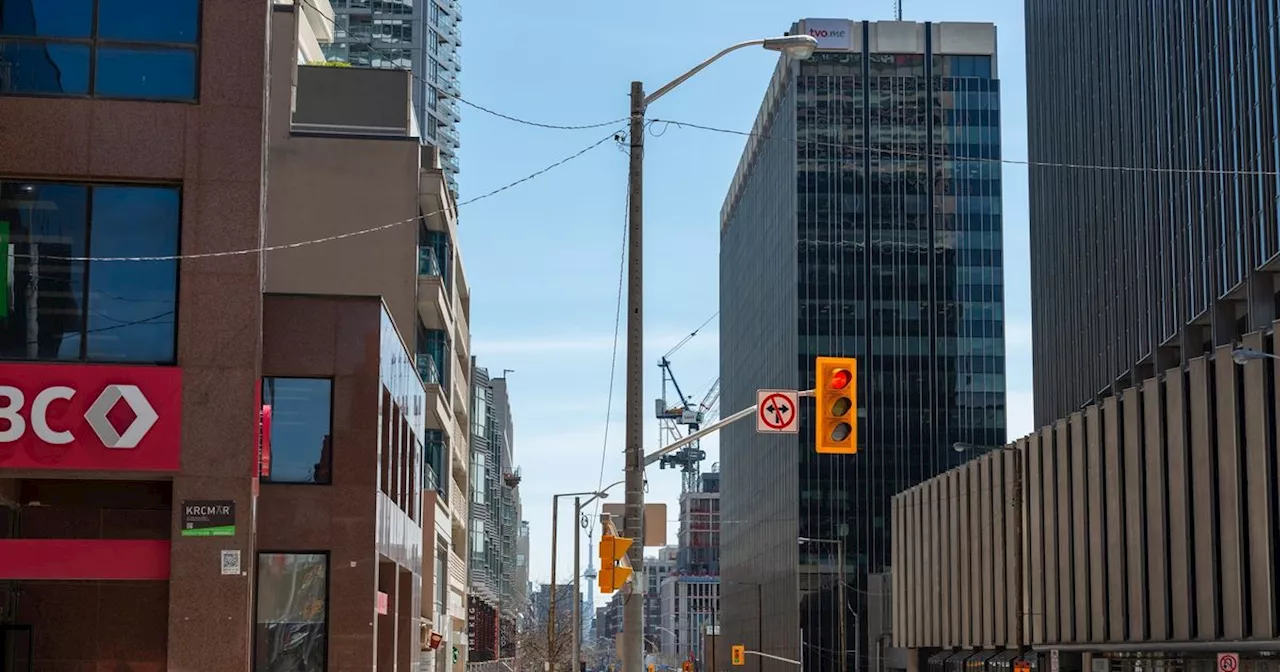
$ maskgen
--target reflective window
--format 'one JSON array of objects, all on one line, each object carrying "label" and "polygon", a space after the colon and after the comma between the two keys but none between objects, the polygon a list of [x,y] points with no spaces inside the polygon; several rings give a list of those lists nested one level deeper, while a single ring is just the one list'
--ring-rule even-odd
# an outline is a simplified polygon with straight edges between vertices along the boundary
[{"label": "reflective window", "polygon": [[328,554],[258,553],[257,572],[257,608],[254,649],[254,672],[322,672],[327,668]]},{"label": "reflective window", "polygon": [[[174,321],[178,262],[171,259],[162,261],[91,263],[88,274],[87,329],[87,357],[95,361],[175,361]],[[178,242],[180,195],[176,189],[157,190],[149,187],[104,187],[94,188],[89,250],[94,257],[115,257],[132,256],[159,257],[173,255],[180,249]]]},{"label": "reflective window", "polygon": [[272,423],[270,441],[270,472],[262,478],[264,482],[295,484],[330,484],[332,480],[331,468],[332,464],[331,444],[332,428],[332,380],[324,378],[300,378],[266,377],[263,381],[262,404],[272,406]]},{"label": "reflective window", "polygon": [[93,95],[103,97],[156,100],[193,101],[196,97],[197,61],[200,0],[0,0],[0,94]]},{"label": "reflective window", "polygon": [[[9,249],[9,255],[0,255],[0,272],[4,291],[0,293],[0,359],[90,361],[170,364],[175,360],[178,261],[174,259],[155,261],[126,261],[132,257],[171,257],[179,253],[180,191],[172,187],[107,186],[0,180],[0,249]],[[115,260],[89,262],[85,258],[109,258]]]}]

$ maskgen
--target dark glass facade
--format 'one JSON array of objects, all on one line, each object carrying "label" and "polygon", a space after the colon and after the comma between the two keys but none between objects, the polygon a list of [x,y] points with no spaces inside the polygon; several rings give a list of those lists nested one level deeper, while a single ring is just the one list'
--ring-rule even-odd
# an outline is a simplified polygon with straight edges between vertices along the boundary
[{"label": "dark glass facade", "polygon": [[1035,418],[1039,426],[1074,412],[1087,402],[1204,353],[1208,347],[1230,343],[1241,333],[1268,326],[1277,315],[1275,271],[1280,267],[1280,176],[1280,98],[1280,9],[1274,0],[1177,0],[1161,3],[1101,3],[1078,0],[1029,0],[1025,3],[1030,160],[1030,195]]},{"label": "dark glass facade", "polygon": [[[943,33],[935,23],[915,25],[924,53],[820,52],[807,62],[781,62],[722,213],[721,286],[722,403],[733,410],[753,404],[757,388],[812,388],[815,355],[853,356],[859,359],[860,454],[852,457],[814,454],[811,404],[802,403],[799,435],[760,436],[749,424],[730,426],[722,438],[722,575],[725,584],[722,614],[727,640],[756,647],[757,619],[763,619],[764,652],[802,659],[811,669],[838,669],[837,550],[844,549],[848,602],[859,613],[868,572],[883,571],[889,562],[889,497],[967,459],[952,444],[1000,445],[1005,441],[1005,406],[999,82],[995,77],[994,30],[988,55],[949,55],[930,41]],[[874,23],[853,23],[862,45],[873,43]],[[868,651],[856,641],[855,614],[847,621],[848,650]]]}]

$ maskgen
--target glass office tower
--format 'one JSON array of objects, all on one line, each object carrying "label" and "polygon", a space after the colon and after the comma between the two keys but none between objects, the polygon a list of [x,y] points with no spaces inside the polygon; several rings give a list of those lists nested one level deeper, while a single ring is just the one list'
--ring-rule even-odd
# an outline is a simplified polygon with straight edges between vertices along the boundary
[{"label": "glass office tower", "polygon": [[[867,573],[884,570],[889,561],[889,504],[891,495],[973,457],[952,449],[956,442],[991,447],[1005,442],[1002,239],[999,104],[994,25],[806,20],[792,28],[818,37],[820,51],[806,63],[781,58],[723,208],[720,269],[722,404],[732,409],[750,406],[758,388],[812,388],[815,355],[859,357],[859,453],[855,456],[820,456],[813,453],[812,405],[802,403],[799,435],[762,435],[746,422],[726,428],[722,437],[722,621],[726,640],[805,662],[805,668],[838,670],[837,552],[843,549],[848,602],[855,613],[864,601]],[[867,668],[854,612],[846,618],[848,671]],[[787,664],[762,661],[762,668],[788,669]]]},{"label": "glass office tower", "polygon": [[458,0],[331,0],[335,22],[333,43],[323,47],[327,58],[366,67],[411,69],[415,76],[413,99],[423,141],[439,148],[441,162],[452,190],[457,193],[456,175],[460,171],[457,154],[459,143],[456,125],[460,120],[458,104],[448,97],[460,95],[458,83],[461,14]]}]

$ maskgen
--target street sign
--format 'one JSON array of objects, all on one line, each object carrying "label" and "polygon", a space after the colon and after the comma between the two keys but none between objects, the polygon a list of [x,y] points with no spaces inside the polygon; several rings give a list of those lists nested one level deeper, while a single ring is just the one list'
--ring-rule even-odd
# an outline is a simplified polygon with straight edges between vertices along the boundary
[{"label": "street sign", "polygon": [[1239,658],[1238,653],[1220,653],[1217,658],[1217,668],[1219,672],[1237,672],[1239,665]]},{"label": "street sign", "polygon": [[793,390],[774,390],[763,389],[758,390],[756,415],[758,433],[798,433],[797,417],[798,405],[798,393]]}]

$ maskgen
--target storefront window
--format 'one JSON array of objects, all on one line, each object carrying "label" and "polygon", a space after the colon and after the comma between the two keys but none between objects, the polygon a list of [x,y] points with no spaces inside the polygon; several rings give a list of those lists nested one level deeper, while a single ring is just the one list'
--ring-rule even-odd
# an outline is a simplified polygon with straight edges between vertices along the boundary
[{"label": "storefront window", "polygon": [[258,553],[257,610],[254,649],[254,672],[323,672],[327,666],[327,623],[328,555],[322,554]]}]

